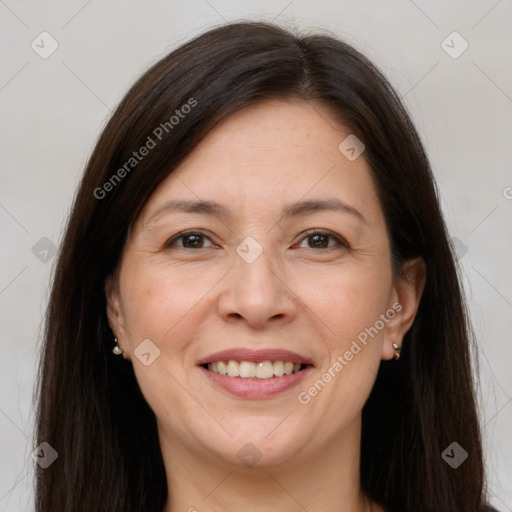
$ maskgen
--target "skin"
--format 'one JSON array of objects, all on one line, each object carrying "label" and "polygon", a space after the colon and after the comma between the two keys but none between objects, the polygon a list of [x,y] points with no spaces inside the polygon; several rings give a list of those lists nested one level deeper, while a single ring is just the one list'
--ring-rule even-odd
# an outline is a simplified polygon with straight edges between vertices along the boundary
[{"label": "skin", "polygon": [[[164,512],[191,511],[269,511],[383,511],[360,492],[359,455],[362,408],[372,388],[381,360],[390,360],[414,320],[425,283],[425,267],[422,258],[408,261],[408,278],[392,277],[389,240],[383,214],[364,155],[350,162],[337,148],[349,133],[322,104],[295,100],[268,100],[235,113],[216,127],[155,191],[131,230],[116,277],[106,280],[107,310],[110,326],[133,367],[143,394],[156,415],[170,494]],[[197,360],[217,351],[234,347],[287,349],[312,358],[315,367],[304,383],[268,399],[252,400],[235,397],[212,385],[197,366]],[[303,406],[296,397],[316,382],[361,333],[399,302],[401,308],[316,396]],[[321,211],[290,219],[281,219],[282,206],[309,199],[338,198],[361,212],[365,222],[344,211]],[[148,223],[150,216],[170,199],[213,200],[227,206],[233,217],[192,213],[166,212]],[[264,251],[253,263],[247,263],[235,250],[248,235],[254,237]],[[160,356],[147,367],[133,353],[143,339],[149,339],[160,349]],[[242,463],[236,453],[250,441],[262,456],[252,468]],[[349,244],[349,249],[330,237],[306,238],[310,229],[329,231]],[[205,236],[178,239],[166,249],[166,242],[185,230],[201,231]]]}]

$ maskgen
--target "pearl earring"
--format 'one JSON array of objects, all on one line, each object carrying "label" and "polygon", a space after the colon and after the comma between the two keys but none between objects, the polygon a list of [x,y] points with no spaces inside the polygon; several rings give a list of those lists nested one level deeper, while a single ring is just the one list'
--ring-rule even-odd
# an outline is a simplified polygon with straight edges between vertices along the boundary
[{"label": "pearl earring", "polygon": [[124,353],[124,349],[118,345],[117,338],[114,338],[115,347],[113,348],[112,352],[116,355],[123,355]]}]

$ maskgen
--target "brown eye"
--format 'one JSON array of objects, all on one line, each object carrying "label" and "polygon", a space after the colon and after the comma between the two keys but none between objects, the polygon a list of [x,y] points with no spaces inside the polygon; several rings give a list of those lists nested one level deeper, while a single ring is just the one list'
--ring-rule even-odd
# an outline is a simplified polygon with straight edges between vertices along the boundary
[{"label": "brown eye", "polygon": [[[203,248],[204,240],[210,240],[207,236],[199,232],[184,232],[174,237],[168,241],[165,245],[166,248],[175,247],[187,249],[199,249]],[[182,240],[182,245],[176,245],[176,242]]]},{"label": "brown eye", "polygon": [[[309,239],[308,248],[330,249],[337,246],[349,248],[347,242],[330,232],[316,231],[309,234],[303,238],[301,242]],[[334,240],[335,244],[329,246],[329,240]]]}]

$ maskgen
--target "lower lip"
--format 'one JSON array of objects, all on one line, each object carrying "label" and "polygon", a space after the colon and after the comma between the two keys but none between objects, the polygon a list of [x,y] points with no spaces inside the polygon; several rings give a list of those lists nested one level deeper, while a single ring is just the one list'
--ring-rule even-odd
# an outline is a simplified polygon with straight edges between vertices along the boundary
[{"label": "lower lip", "polygon": [[199,365],[199,368],[212,383],[221,388],[238,397],[249,399],[263,399],[272,397],[293,387],[299,384],[312,369],[312,367],[308,366],[302,370],[294,374],[287,375],[267,379],[230,377],[214,373]]}]

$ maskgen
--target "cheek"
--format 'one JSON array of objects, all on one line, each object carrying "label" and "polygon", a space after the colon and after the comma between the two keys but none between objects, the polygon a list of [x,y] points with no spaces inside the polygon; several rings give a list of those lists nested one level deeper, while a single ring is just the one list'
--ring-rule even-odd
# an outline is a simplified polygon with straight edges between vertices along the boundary
[{"label": "cheek", "polygon": [[381,360],[383,336],[386,324],[382,316],[388,321],[393,317],[387,318],[386,314],[391,286],[391,273],[375,264],[373,267],[348,267],[323,279],[323,292],[310,297],[308,304],[321,321],[317,323],[322,335],[326,357],[322,365],[322,371],[332,373],[325,378],[334,384],[329,385],[330,391],[325,395],[335,394],[342,402],[350,395],[357,401],[364,399],[370,390]]},{"label": "cheek", "polygon": [[333,339],[335,348],[341,349],[353,339],[377,322],[386,309],[391,288],[391,276],[390,271],[377,265],[369,266],[348,265],[324,275],[305,280],[302,284],[306,304],[324,324],[328,338]]},{"label": "cheek", "polygon": [[126,278],[123,290],[123,314],[126,326],[131,338],[148,338],[158,340],[162,342],[170,337],[176,339],[175,330],[179,323],[180,333],[180,338],[186,322],[182,322],[187,315],[205,296],[215,283],[215,278],[210,279],[202,273],[200,279],[196,274],[158,265],[147,265],[138,268],[132,267],[126,270]]},{"label": "cheek", "polygon": [[[140,266],[126,265],[124,272],[124,279],[121,283],[123,298],[123,314],[127,329],[128,341],[132,354],[132,362],[137,381],[144,397],[159,420],[163,420],[174,431],[186,436],[185,425],[201,414],[200,408],[185,390],[190,388],[189,378],[185,366],[186,355],[198,323],[192,321],[194,308],[211,286],[208,279],[191,279],[191,275],[172,268],[149,264]],[[154,342],[160,351],[158,356],[148,367],[140,363],[133,351],[146,338]],[[189,418],[185,423],[182,418]]]}]

